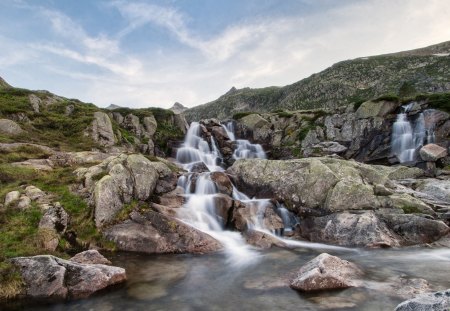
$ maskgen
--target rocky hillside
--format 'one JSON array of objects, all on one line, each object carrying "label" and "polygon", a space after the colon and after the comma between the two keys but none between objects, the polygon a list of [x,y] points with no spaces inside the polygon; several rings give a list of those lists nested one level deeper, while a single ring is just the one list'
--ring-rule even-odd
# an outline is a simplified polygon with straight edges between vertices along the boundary
[{"label": "rocky hillside", "polygon": [[204,118],[211,118],[226,119],[237,113],[250,111],[263,112],[268,112],[278,109],[296,110],[301,109],[324,108],[334,108],[352,103],[358,103],[384,95],[391,94],[402,98],[411,97],[421,93],[440,93],[450,91],[450,41],[415,50],[377,56],[359,58],[340,62],[320,72],[293,84],[282,87],[270,87],[259,89],[246,88],[237,90],[233,88],[215,101],[189,109],[186,114],[188,120],[198,120]]}]

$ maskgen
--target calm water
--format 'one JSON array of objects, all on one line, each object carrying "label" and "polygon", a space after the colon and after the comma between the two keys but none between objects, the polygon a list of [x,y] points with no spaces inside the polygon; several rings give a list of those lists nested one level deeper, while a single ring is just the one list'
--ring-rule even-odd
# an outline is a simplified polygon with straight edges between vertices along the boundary
[{"label": "calm water", "polygon": [[119,253],[109,256],[113,264],[126,268],[129,280],[122,286],[101,293],[89,299],[51,305],[38,305],[16,307],[17,310],[92,310],[104,311],[119,310],[176,310],[180,311],[203,310],[334,310],[393,310],[396,305],[404,299],[395,296],[395,291],[386,285],[396,277],[402,275],[408,278],[419,277],[428,280],[435,290],[450,288],[450,249],[416,249],[407,250],[339,251],[327,251],[356,263],[366,272],[365,280],[370,284],[370,289],[350,289],[320,293],[306,294],[298,293],[283,285],[283,277],[302,266],[305,262],[320,254],[322,250],[298,249],[293,250],[275,249],[268,251],[258,251],[258,256],[253,263],[243,267],[236,267],[230,264],[223,254],[205,255],[151,255],[127,253]]}]

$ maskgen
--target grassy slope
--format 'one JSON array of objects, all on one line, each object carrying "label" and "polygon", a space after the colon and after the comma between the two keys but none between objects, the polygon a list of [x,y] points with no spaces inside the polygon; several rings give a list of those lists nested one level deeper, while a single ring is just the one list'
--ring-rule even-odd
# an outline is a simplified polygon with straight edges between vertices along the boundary
[{"label": "grassy slope", "polygon": [[434,54],[450,52],[450,41],[433,46],[416,50],[344,61],[336,64],[320,72],[298,82],[281,88],[271,87],[260,89],[252,89],[248,88],[232,91],[212,102],[189,109],[186,113],[187,119],[192,120],[215,117],[220,119],[229,118],[235,113],[249,111],[267,112],[278,109],[287,109],[291,110],[321,108],[332,108],[366,100],[389,94],[411,97],[417,94],[442,93],[450,91],[450,56],[435,56]]}]

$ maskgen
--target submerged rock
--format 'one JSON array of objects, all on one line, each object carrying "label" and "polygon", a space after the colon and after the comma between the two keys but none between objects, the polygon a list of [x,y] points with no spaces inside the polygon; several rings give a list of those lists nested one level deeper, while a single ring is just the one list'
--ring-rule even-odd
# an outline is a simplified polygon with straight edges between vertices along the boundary
[{"label": "submerged rock", "polygon": [[449,290],[431,293],[423,294],[418,296],[414,298],[401,303],[395,309],[395,311],[446,311],[450,309],[450,288]]},{"label": "submerged rock", "polygon": [[302,291],[310,291],[336,289],[360,286],[361,283],[358,279],[362,276],[362,272],[355,264],[331,255],[326,253],[322,253],[301,267],[296,276],[290,283],[291,288]]},{"label": "submerged rock", "polygon": [[126,280],[125,270],[122,268],[97,264],[80,264],[48,255],[41,255],[32,257],[21,257],[13,258],[12,262],[19,267],[25,284],[25,293],[26,297],[36,299],[55,299],[78,298],[85,298],[102,289],[115,284],[123,282]]}]

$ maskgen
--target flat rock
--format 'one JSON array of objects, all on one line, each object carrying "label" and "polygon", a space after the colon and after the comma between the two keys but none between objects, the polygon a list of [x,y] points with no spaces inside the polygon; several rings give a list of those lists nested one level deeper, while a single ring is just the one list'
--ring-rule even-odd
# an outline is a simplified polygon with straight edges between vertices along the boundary
[{"label": "flat rock", "polygon": [[71,261],[82,264],[96,264],[111,265],[111,262],[102,255],[96,250],[88,250],[77,254],[71,258],[70,257],[70,261]]},{"label": "flat rock", "polygon": [[447,156],[448,153],[446,149],[438,145],[434,144],[427,144],[420,149],[419,153],[422,159],[423,160],[429,162],[434,162],[446,156]]},{"label": "flat rock", "polygon": [[296,276],[290,283],[291,288],[302,291],[311,291],[337,289],[359,286],[362,284],[358,279],[363,273],[356,265],[350,262],[328,254],[327,253],[323,253],[311,260],[301,267]]}]

